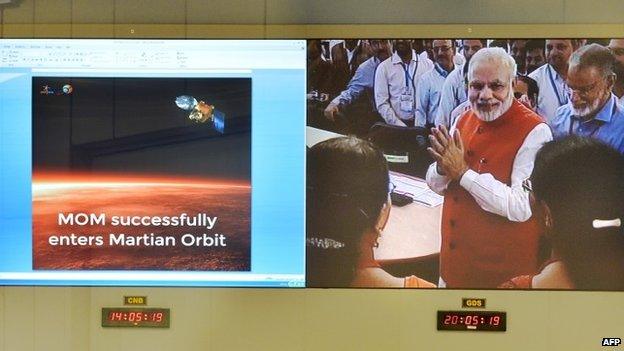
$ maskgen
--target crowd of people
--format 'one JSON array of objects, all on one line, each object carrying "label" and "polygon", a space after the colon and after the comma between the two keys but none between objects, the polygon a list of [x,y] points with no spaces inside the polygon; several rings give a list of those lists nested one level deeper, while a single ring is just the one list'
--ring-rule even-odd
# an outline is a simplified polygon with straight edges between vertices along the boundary
[{"label": "crowd of people", "polygon": [[[620,227],[624,208],[624,86],[624,39],[597,41],[566,39],[528,40],[435,40],[412,40],[311,41],[318,69],[308,75],[326,71],[308,80],[310,106],[318,110],[308,124],[322,121],[321,127],[363,136],[371,123],[380,122],[400,127],[419,127],[428,129],[432,161],[425,179],[432,190],[444,196],[441,225],[441,243],[438,287],[463,288],[527,288],[624,290],[624,233]],[[325,142],[311,148],[308,158],[308,275],[310,286],[434,286],[416,277],[397,279],[384,272],[375,262],[371,251],[391,211],[386,161],[374,145],[351,137]],[[332,74],[345,67],[352,73],[344,88],[330,87]],[[351,272],[339,281],[326,280],[338,271]],[[539,254],[547,241],[550,254],[545,258]],[[371,193],[376,193],[376,205],[369,206]],[[369,174],[375,168],[380,175]]]},{"label": "crowd of people", "polygon": [[[468,68],[472,56],[483,48],[500,47],[514,59],[516,66],[512,88],[517,99],[544,119],[548,124],[562,130],[567,127],[575,134],[599,134],[598,139],[607,138],[605,130],[615,126],[602,127],[600,132],[580,123],[568,124],[570,110],[584,108],[592,110],[591,104],[605,108],[605,98],[613,92],[614,102],[624,103],[624,39],[545,39],[483,40],[474,39],[456,40],[446,39],[424,40],[310,40],[308,46],[308,105],[309,125],[337,131],[346,134],[365,135],[372,124],[379,121],[398,126],[430,127],[443,125],[449,129],[461,114],[471,107],[468,98]],[[624,152],[622,140],[611,139],[608,143]],[[573,56],[574,51],[583,48]],[[582,90],[589,87],[590,91]]]}]

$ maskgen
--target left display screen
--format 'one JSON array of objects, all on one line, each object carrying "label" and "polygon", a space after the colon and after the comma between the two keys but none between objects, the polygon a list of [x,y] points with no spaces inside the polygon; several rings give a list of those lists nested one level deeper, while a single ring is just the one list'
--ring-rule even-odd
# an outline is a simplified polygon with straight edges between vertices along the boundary
[{"label": "left display screen", "polygon": [[304,150],[306,50],[305,41],[96,40],[1,40],[0,45],[0,85],[2,162],[0,232],[0,285],[267,286],[304,287]]}]

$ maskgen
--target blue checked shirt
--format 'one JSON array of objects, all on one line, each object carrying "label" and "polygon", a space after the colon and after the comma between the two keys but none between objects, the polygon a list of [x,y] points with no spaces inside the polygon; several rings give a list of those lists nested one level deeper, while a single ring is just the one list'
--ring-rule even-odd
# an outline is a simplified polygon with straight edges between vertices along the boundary
[{"label": "blue checked shirt", "polygon": [[[341,106],[348,106],[358,99],[365,91],[369,91],[371,98],[373,95],[373,88],[375,76],[375,71],[380,62],[380,60],[373,56],[361,64],[357,69],[354,75],[348,84],[345,90],[340,93],[337,97],[332,100],[332,103]],[[374,101],[370,102],[374,105]]]},{"label": "blue checked shirt", "polygon": [[551,125],[555,139],[559,139],[571,134],[587,137],[591,137],[602,141],[616,149],[624,155],[624,107],[617,102],[617,97],[612,94],[610,98],[604,106],[593,119],[584,122],[578,117],[572,115],[571,103],[561,106],[557,111],[556,116]]}]

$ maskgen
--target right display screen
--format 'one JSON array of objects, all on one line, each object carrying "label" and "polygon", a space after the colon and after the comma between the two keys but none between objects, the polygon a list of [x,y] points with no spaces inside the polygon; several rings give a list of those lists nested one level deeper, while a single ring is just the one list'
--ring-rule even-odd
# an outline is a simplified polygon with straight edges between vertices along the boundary
[{"label": "right display screen", "polygon": [[358,39],[316,39],[307,41],[307,70],[306,287],[508,289],[624,291],[624,262],[624,233],[620,223],[624,215],[624,86],[624,38],[469,39],[447,38],[421,39]]}]

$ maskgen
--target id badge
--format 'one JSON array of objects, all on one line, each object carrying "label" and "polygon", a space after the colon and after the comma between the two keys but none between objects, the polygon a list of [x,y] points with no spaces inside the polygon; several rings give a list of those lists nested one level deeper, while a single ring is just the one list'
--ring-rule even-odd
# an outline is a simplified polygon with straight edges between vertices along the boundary
[{"label": "id badge", "polygon": [[412,112],[413,110],[413,105],[414,100],[413,95],[409,94],[402,94],[400,97],[400,109],[405,112]]}]

